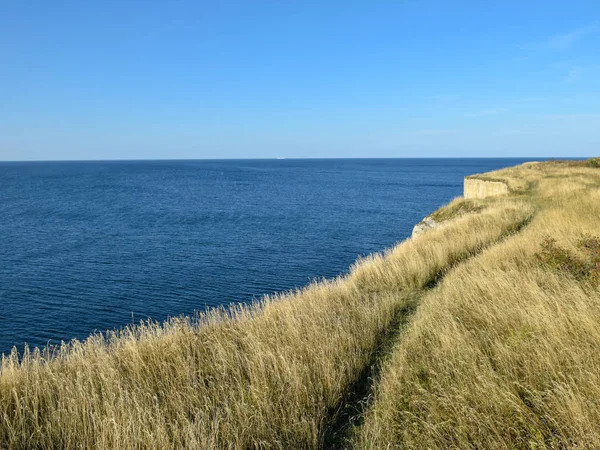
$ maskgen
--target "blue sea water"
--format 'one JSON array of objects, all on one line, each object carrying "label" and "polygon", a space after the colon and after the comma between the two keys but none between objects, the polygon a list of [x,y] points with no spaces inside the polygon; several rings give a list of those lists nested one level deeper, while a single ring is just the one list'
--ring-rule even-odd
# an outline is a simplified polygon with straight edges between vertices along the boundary
[{"label": "blue sea water", "polygon": [[159,320],[233,302],[248,302],[262,295],[303,286],[313,278],[332,277],[346,271],[358,256],[380,251],[409,236],[415,222],[462,192],[463,176],[521,163],[527,159],[347,159],[343,160],[235,160],[0,163],[0,354],[14,347],[52,345],[64,340],[87,338],[90,333],[119,327],[148,318]]}]

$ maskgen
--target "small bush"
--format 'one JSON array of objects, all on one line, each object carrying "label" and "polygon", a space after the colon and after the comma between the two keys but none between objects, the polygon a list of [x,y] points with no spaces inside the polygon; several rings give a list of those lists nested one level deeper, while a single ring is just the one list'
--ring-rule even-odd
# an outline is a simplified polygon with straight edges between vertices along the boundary
[{"label": "small bush", "polygon": [[558,245],[554,238],[548,236],[543,239],[541,246],[541,250],[535,256],[538,261],[544,265],[560,271],[566,272],[578,279],[584,278],[586,273],[585,267],[585,263],[570,251]]},{"label": "small bush", "polygon": [[535,256],[539,262],[549,267],[568,273],[577,279],[582,280],[588,280],[596,282],[600,282],[600,237],[589,234],[585,234],[578,240],[577,246],[585,256],[582,258],[570,251],[558,245],[555,239],[549,236],[544,238],[541,244],[541,250]]},{"label": "small bush", "polygon": [[588,166],[594,168],[600,168],[600,157],[595,157],[597,158],[592,158],[587,160]]},{"label": "small bush", "polygon": [[585,253],[586,257],[586,262],[585,260],[588,275],[593,281],[600,282],[600,237],[589,234],[584,234],[578,243],[578,247]]}]

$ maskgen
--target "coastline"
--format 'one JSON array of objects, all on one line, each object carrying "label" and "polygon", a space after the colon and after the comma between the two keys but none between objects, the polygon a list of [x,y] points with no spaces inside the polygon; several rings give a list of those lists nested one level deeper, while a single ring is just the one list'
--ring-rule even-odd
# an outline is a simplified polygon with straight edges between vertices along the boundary
[{"label": "coastline", "polygon": [[[400,441],[407,448],[433,448],[477,446],[491,449],[499,442],[534,442],[542,446],[550,442],[600,442],[594,407],[586,406],[600,381],[590,368],[597,364],[600,337],[592,319],[600,317],[594,268],[585,257],[593,245],[600,193],[600,173],[591,162],[550,162],[518,166],[476,176],[482,182],[506,184],[500,195],[463,196],[431,214],[439,225],[386,251],[358,260],[347,275],[313,284],[297,291],[268,297],[255,305],[210,311],[195,319],[177,318],[163,324],[149,324],[63,346],[53,354],[37,353],[4,357],[0,374],[0,445],[15,447],[113,448],[226,447],[320,448],[329,443],[364,448],[384,448]],[[552,257],[572,258],[566,271]],[[591,237],[578,248],[577,240],[588,233]],[[574,404],[579,408],[577,417],[568,413]],[[549,233],[556,240],[548,245],[544,239]],[[498,193],[496,184],[486,193]]]}]

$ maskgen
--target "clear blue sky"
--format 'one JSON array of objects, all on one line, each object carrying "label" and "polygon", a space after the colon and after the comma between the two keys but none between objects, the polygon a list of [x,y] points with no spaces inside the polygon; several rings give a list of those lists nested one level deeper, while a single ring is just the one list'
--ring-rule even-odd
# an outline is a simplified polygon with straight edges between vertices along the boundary
[{"label": "clear blue sky", "polygon": [[600,1],[362,1],[238,1],[37,1],[4,1],[0,3],[0,160],[318,157],[584,156],[600,154]]}]

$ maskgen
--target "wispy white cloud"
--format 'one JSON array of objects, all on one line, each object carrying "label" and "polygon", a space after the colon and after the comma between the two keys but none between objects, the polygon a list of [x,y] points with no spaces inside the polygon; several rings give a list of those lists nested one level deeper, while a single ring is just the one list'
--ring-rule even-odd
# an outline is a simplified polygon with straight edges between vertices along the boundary
[{"label": "wispy white cloud", "polygon": [[557,51],[569,49],[571,47],[578,41],[586,37],[600,32],[600,22],[595,22],[564,33],[558,34],[548,37],[544,40],[534,42],[524,43],[517,46],[522,50],[529,51],[552,50]]},{"label": "wispy white cloud", "polygon": [[565,120],[578,121],[576,122],[587,120],[592,121],[595,123],[600,123],[600,113],[568,113],[564,114],[552,113],[542,113],[538,114],[533,114],[529,117],[546,120]]},{"label": "wispy white cloud", "polygon": [[484,109],[465,114],[465,117],[470,118],[476,118],[490,116],[499,114],[503,113],[507,111],[505,108],[490,108],[488,109]]},{"label": "wispy white cloud", "polygon": [[463,130],[455,129],[422,129],[418,130],[415,130],[412,134],[420,136],[440,136],[460,134]]},{"label": "wispy white cloud", "polygon": [[584,69],[580,67],[572,67],[568,72],[566,78],[565,76],[565,81],[570,84],[577,82],[581,77],[583,72],[584,72]]},{"label": "wispy white cloud", "polygon": [[440,95],[431,95],[427,97],[425,97],[429,100],[431,100],[441,102],[449,102],[456,101],[460,99],[460,95],[452,94],[442,94]]},{"label": "wispy white cloud", "polygon": [[550,38],[547,42],[548,47],[554,50],[562,50],[570,48],[575,42],[588,35],[594,34],[600,32],[600,23],[594,23],[571,31],[567,33],[556,35]]}]

